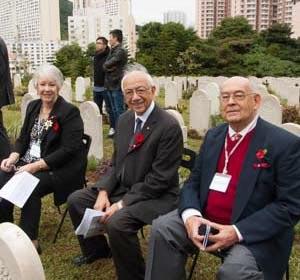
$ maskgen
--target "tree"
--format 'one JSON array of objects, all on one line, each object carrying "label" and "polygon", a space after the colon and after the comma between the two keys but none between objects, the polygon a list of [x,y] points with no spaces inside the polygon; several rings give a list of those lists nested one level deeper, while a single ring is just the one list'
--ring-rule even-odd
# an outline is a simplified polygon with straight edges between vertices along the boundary
[{"label": "tree", "polygon": [[248,23],[247,19],[241,16],[237,17],[231,18],[230,17],[223,19],[220,25],[214,29],[210,36],[211,39],[216,39],[218,40],[230,38],[234,37],[235,38],[244,38],[251,37],[256,34],[254,30],[253,30],[251,25]]},{"label": "tree", "polygon": [[190,29],[185,29],[184,26],[178,23],[171,23],[163,24],[155,22],[144,25],[140,30],[139,37],[137,44],[138,49],[137,56],[137,61],[142,64],[148,69],[150,73],[157,75],[169,75],[180,74],[180,68],[177,59],[180,53],[185,51],[190,45],[199,40],[194,30]]},{"label": "tree", "polygon": [[80,76],[87,76],[88,68],[90,62],[87,58],[86,53],[82,51],[81,47],[77,44],[73,43],[70,45],[65,46],[59,50],[56,54],[56,58],[54,64],[54,65],[58,67],[66,77],[71,77],[73,82],[74,82],[77,77]]}]

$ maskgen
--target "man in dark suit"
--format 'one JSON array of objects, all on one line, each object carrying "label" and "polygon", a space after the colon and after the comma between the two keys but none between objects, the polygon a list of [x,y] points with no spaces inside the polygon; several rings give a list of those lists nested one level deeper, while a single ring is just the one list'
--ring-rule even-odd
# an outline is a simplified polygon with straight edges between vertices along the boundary
[{"label": "man in dark suit", "polygon": [[[224,261],[217,272],[217,279],[224,280],[262,279],[269,280],[281,280],[287,267],[293,240],[293,228],[300,216],[300,138],[259,118],[257,112],[261,98],[247,78],[233,77],[224,82],[221,88],[220,100],[222,116],[228,122],[208,131],[191,175],[185,184],[181,193],[179,209],[157,219],[153,223],[145,280],[172,279],[185,279],[184,265],[189,254],[198,249],[224,256]],[[211,244],[205,247],[203,243],[204,237],[198,230],[201,225],[209,225],[216,231],[208,237]]]},{"label": "man in dark suit", "polygon": [[133,71],[126,74],[121,82],[126,102],[130,110],[121,115],[118,123],[115,141],[115,149],[113,165],[111,173],[96,184],[96,188],[80,190],[72,194],[68,199],[69,211],[75,229],[80,223],[86,208],[92,208],[106,212],[102,220],[105,225],[109,240],[110,249],[104,235],[84,239],[79,236],[79,241],[83,255],[75,259],[75,264],[79,265],[92,262],[97,258],[109,256],[110,250],[116,267],[118,279],[123,280],[135,280],[144,279],[144,263],[137,234],[138,230],[147,224],[151,224],[153,219],[176,208],[178,195],[178,175],[177,171],[180,164],[183,144],[182,134],[178,121],[154,103],[155,87],[151,76],[145,72],[139,71]]},{"label": "man in dark suit", "polygon": [[11,80],[10,73],[8,56],[8,52],[5,43],[0,36],[0,161],[8,156],[10,152],[10,147],[8,138],[5,129],[3,125],[3,118],[1,108],[4,106],[14,103],[14,98]]}]

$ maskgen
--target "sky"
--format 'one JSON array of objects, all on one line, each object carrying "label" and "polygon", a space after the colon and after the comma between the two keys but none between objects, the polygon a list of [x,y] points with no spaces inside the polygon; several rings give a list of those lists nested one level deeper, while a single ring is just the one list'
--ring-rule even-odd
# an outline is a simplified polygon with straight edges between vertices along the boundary
[{"label": "sky", "polygon": [[137,25],[142,25],[150,21],[156,21],[163,22],[163,13],[172,10],[177,10],[185,12],[187,17],[187,22],[189,26],[193,25],[195,21],[195,0],[132,0],[132,11]]}]

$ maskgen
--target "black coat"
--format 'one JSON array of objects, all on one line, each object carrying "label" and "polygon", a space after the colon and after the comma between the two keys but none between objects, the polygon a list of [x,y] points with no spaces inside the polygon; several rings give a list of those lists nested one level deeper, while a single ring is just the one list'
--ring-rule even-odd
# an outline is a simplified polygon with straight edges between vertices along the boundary
[{"label": "black coat", "polygon": [[113,48],[112,48],[103,66],[104,71],[106,72],[105,77],[105,87],[109,90],[120,90],[121,88],[121,81],[123,77],[124,73],[124,70],[127,63],[127,52],[120,44]]},{"label": "black coat", "polygon": [[98,53],[96,51],[96,53],[94,57],[94,85],[97,86],[102,87],[104,86],[105,78],[105,73],[103,67],[103,65],[106,60],[109,53],[110,49],[107,47],[104,52]]},{"label": "black coat", "polygon": [[[65,202],[68,195],[78,189],[82,188],[84,180],[86,164],[87,159],[83,143],[83,123],[78,108],[67,102],[59,96],[50,114],[49,118],[53,117],[53,122],[57,121],[59,129],[54,130],[54,125],[48,129],[43,131],[42,135],[41,150],[41,156],[49,167],[51,169],[44,172],[48,172],[56,183],[54,186],[54,196],[56,205]],[[19,153],[21,158],[25,154],[29,146],[30,140],[30,133],[35,121],[39,114],[41,106],[41,99],[30,102],[27,108],[26,114],[20,135],[15,144],[15,151]]]},{"label": "black coat", "polygon": [[12,85],[11,80],[9,65],[8,54],[7,50],[6,45],[2,38],[0,36],[0,108],[6,105],[13,104],[14,102],[14,97]]},{"label": "black coat", "polygon": [[[237,187],[236,196],[234,203],[231,223],[236,225],[243,237],[243,244],[251,251],[264,274],[264,280],[281,280],[286,269],[293,242],[293,228],[300,218],[300,138],[259,118],[245,158]],[[217,168],[218,161],[228,129],[228,125],[224,124],[216,128],[209,130],[202,145],[193,170],[189,179],[185,184],[181,193],[179,211],[180,215],[186,208],[193,208],[202,212],[206,204],[209,191],[209,187]],[[266,161],[271,165],[267,168],[255,168],[254,164],[258,162],[256,154],[259,149],[267,149]]]},{"label": "black coat", "polygon": [[144,139],[142,145],[135,149],[129,151],[129,144],[133,136],[135,120],[135,116],[133,111],[128,111],[121,115],[118,122],[117,132],[115,136],[115,153],[113,166],[111,174],[101,180],[97,185],[100,189],[106,189],[112,202],[121,198],[126,206],[133,216],[150,225],[153,219],[174,209],[177,207],[179,190],[178,183],[178,170],[181,160],[183,145],[182,131],[176,119],[165,111],[156,106],[155,107],[143,127],[142,132]]}]

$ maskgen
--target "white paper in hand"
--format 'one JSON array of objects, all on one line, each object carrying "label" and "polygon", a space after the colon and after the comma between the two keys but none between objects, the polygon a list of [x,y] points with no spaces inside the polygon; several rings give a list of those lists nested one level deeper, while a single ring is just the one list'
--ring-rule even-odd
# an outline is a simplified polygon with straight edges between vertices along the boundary
[{"label": "white paper in hand", "polygon": [[9,201],[15,205],[21,208],[22,208],[28,199],[39,182],[40,181],[37,177],[25,171],[20,173],[16,174],[4,185],[0,191],[0,197],[1,197]]},{"label": "white paper in hand", "polygon": [[100,217],[104,215],[104,212],[88,208],[85,211],[84,215],[80,224],[75,231],[76,236],[77,235],[83,235],[84,238],[86,238],[98,235],[103,234],[104,230],[104,225],[99,222]]}]

